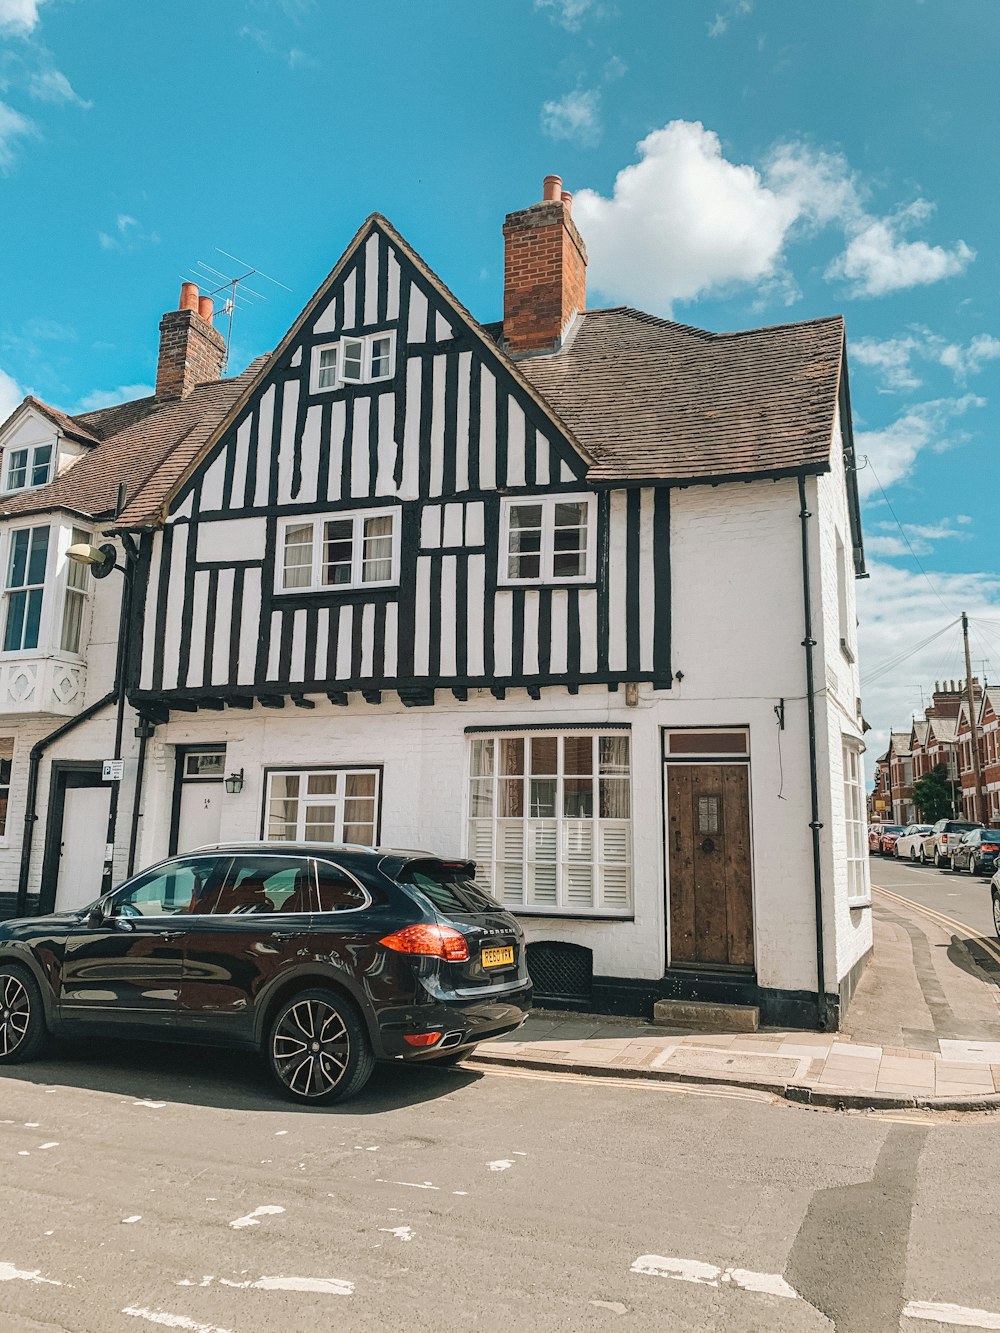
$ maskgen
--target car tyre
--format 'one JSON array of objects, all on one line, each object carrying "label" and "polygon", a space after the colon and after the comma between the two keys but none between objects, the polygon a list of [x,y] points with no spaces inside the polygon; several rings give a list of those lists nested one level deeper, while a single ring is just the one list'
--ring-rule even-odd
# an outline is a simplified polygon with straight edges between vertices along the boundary
[{"label": "car tyre", "polygon": [[969,864],[969,873],[972,877],[978,875],[979,869],[977,859],[974,855],[970,855]]},{"label": "car tyre", "polygon": [[995,889],[992,895],[992,907],[994,926],[996,934],[1000,937],[1000,896]]},{"label": "car tyre", "polygon": [[917,860],[920,865],[926,865],[926,852],[922,844],[917,855]]},{"label": "car tyre", "polygon": [[47,1030],[41,993],[35,979],[27,969],[14,963],[0,963],[0,1063],[21,1063],[37,1058],[42,1054],[47,1038]]},{"label": "car tyre", "polygon": [[375,1058],[362,1018],[351,1001],[334,991],[318,988],[300,991],[281,1003],[269,1026],[263,1053],[271,1073],[286,1097],[300,1104],[325,1105],[346,1100],[358,1094],[370,1078],[375,1066]]},{"label": "car tyre", "polygon": [[935,848],[933,859],[933,863],[935,868],[939,869],[943,868],[944,863],[939,850]]}]

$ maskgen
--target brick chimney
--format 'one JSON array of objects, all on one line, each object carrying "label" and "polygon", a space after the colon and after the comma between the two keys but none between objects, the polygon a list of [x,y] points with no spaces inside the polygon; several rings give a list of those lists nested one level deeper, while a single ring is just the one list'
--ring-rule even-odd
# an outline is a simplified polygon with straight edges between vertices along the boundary
[{"label": "brick chimney", "polygon": [[549,175],[544,180],[542,201],[522,210],[508,214],[503,225],[505,265],[503,337],[506,349],[513,354],[557,349],[573,316],[585,308],[587,251],[571,215],[572,195],[563,189],[560,177]]},{"label": "brick chimney", "polygon": [[200,296],[197,284],[185,281],[181,287],[179,308],[165,313],[159,326],[160,342],[156,382],[156,397],[169,398],[185,398],[198,383],[220,379],[225,352],[225,341],[212,325],[213,305],[211,298]]}]

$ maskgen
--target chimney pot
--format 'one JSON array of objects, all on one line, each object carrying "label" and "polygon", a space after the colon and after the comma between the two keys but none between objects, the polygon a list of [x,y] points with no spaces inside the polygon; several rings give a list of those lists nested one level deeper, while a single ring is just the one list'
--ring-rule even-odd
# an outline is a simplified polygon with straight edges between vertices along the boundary
[{"label": "chimney pot", "polygon": [[199,290],[197,284],[193,282],[186,281],[181,284],[180,300],[178,308],[182,310],[187,310],[198,311],[199,305]]},{"label": "chimney pot", "polygon": [[214,302],[212,298],[207,296],[200,296],[198,302],[198,311],[200,315],[207,323],[211,324],[213,319],[214,306]]},{"label": "chimney pot", "polygon": [[569,191],[564,190],[561,196],[561,200],[568,214],[571,213],[573,194]]},{"label": "chimney pot", "polygon": [[543,186],[543,201],[559,201],[562,197],[562,179],[557,175],[548,175],[544,177]]}]

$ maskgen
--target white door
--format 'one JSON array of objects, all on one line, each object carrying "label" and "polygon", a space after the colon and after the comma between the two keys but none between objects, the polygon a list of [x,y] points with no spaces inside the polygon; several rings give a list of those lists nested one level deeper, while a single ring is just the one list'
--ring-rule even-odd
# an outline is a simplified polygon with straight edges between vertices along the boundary
[{"label": "white door", "polygon": [[221,782],[194,781],[181,783],[176,854],[181,854],[199,847],[218,842],[221,828],[221,799],[225,785]]},{"label": "white door", "polygon": [[54,910],[58,912],[74,910],[96,900],[101,891],[110,802],[110,785],[98,787],[67,788],[65,792],[60,854]]}]

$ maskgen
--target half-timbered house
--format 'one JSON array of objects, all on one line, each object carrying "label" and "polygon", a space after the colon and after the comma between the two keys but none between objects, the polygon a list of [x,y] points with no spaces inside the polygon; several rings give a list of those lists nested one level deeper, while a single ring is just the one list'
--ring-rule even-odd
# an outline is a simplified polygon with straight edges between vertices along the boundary
[{"label": "half-timbered house", "polygon": [[135,544],[137,625],[128,694],[141,719],[132,819],[139,863],[220,838],[311,839],[423,847],[474,858],[479,879],[522,919],[538,995],[553,1002],[644,1014],[661,998],[758,1005],[764,1022],[835,1026],[871,949],[854,583],[864,572],[842,321],[837,317],[719,336],[626,308],[585,310],[586,250],[557,177],[546,179],[545,199],[506,218],[504,321],[482,326],[384,217],[370,216],[272,355],[244,376],[224,414],[181,440],[132,493],[109,531]]}]

